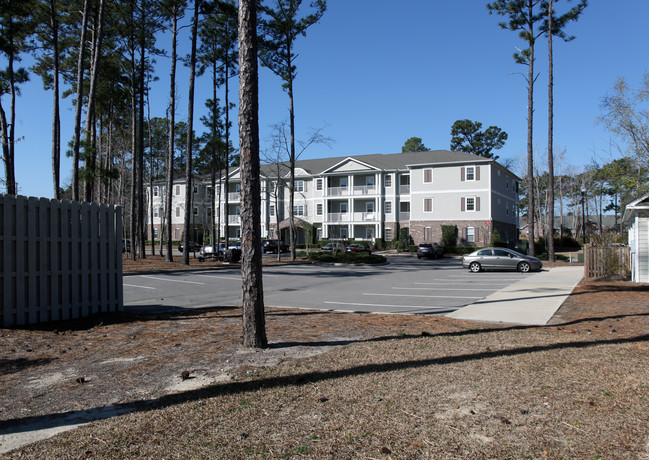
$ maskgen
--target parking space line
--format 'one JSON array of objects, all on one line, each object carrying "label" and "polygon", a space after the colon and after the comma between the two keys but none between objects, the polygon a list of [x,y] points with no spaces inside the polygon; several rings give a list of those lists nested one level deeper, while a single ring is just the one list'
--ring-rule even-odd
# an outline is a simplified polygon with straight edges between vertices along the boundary
[{"label": "parking space line", "polygon": [[379,304],[357,303],[351,303],[328,301],[323,302],[326,304],[344,305],[353,306],[379,307],[390,308],[406,308],[429,309],[433,309],[446,310],[450,307],[437,307],[427,306],[395,305]]},{"label": "parking space line", "polygon": [[158,280],[168,282],[173,282],[190,284],[205,285],[205,283],[190,281],[177,280],[168,278],[163,278],[155,277],[151,276],[141,275],[141,277],[146,278]]},{"label": "parking space line", "polygon": [[398,290],[431,290],[440,291],[438,290],[447,291],[489,291],[494,290],[491,288],[474,289],[472,288],[445,288],[439,287],[441,288],[431,287],[391,287],[391,289]]},{"label": "parking space line", "polygon": [[240,277],[229,277],[217,275],[199,275],[197,274],[193,276],[196,276],[214,279],[222,279],[231,280],[242,281],[242,278]]},{"label": "parking space line", "polygon": [[375,296],[398,297],[406,297],[429,298],[436,298],[457,299],[481,299],[485,297],[483,296],[439,296],[421,295],[399,294],[394,294],[372,293],[364,293],[361,295],[368,296]]},{"label": "parking space line", "polygon": [[124,282],[123,286],[130,287],[146,289],[155,290],[157,289],[155,287],[143,286],[138,285],[126,284]]}]

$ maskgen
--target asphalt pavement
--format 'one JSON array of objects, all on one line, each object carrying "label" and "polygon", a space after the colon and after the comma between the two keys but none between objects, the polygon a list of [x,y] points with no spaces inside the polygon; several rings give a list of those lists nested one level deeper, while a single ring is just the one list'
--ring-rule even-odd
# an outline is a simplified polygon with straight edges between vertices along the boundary
[{"label": "asphalt pavement", "polygon": [[[525,324],[545,324],[560,306],[581,278],[583,267],[560,267],[538,273],[498,272],[473,273],[461,268],[459,259],[419,260],[413,256],[389,256],[389,263],[381,266],[359,266],[324,264],[290,265],[264,265],[264,302],[266,306],[375,313],[443,315],[470,320]],[[124,277],[124,298],[127,311],[157,312],[181,309],[241,305],[241,275],[238,266],[220,270],[129,275]]]}]

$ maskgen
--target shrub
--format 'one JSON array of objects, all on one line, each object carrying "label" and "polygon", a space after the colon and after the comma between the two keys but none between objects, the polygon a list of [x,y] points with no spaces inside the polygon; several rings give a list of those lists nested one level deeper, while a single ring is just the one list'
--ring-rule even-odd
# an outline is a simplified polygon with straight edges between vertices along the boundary
[{"label": "shrub", "polygon": [[365,264],[376,264],[383,263],[387,260],[384,256],[376,254],[358,253],[337,252],[334,256],[334,254],[322,252],[317,252],[310,255],[310,258],[315,261],[332,263]]},{"label": "shrub", "polygon": [[441,225],[442,233],[442,245],[448,250],[456,246],[457,242],[458,234],[458,230],[456,225]]}]

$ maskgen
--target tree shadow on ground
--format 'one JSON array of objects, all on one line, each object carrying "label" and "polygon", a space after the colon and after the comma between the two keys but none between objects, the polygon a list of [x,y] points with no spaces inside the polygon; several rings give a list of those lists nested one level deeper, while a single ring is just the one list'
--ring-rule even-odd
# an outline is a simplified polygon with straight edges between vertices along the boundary
[{"label": "tree shadow on ground", "polygon": [[206,387],[152,399],[76,411],[32,417],[16,418],[0,422],[0,435],[4,435],[36,430],[69,426],[92,421],[103,420],[129,412],[147,411],[230,394],[238,394],[252,392],[264,389],[291,386],[300,386],[333,379],[352,377],[376,373],[385,373],[432,366],[441,366],[500,357],[510,357],[548,351],[570,349],[583,349],[595,346],[649,342],[649,334],[632,337],[602,340],[566,342],[486,351],[428,359],[366,364],[330,371],[315,371],[292,375],[263,378],[241,382],[231,382],[223,384],[216,384]]}]

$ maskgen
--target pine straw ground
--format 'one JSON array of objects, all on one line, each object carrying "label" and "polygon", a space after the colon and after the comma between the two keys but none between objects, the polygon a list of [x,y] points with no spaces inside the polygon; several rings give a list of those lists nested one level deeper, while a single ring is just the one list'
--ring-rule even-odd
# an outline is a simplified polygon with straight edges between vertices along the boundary
[{"label": "pine straw ground", "polygon": [[[649,459],[649,286],[610,281],[582,282],[547,327],[524,327],[464,322],[442,317],[350,314],[272,309],[267,314],[267,331],[272,344],[267,351],[240,350],[240,311],[235,308],[148,317],[121,316],[79,323],[64,332],[48,329],[0,330],[0,427],[45,415],[116,404],[135,409],[131,413],[93,423],[5,454],[7,458],[157,458],[468,459],[492,458],[575,459]],[[217,382],[203,388],[182,383]],[[182,381],[181,371],[188,370],[191,378]]]}]

